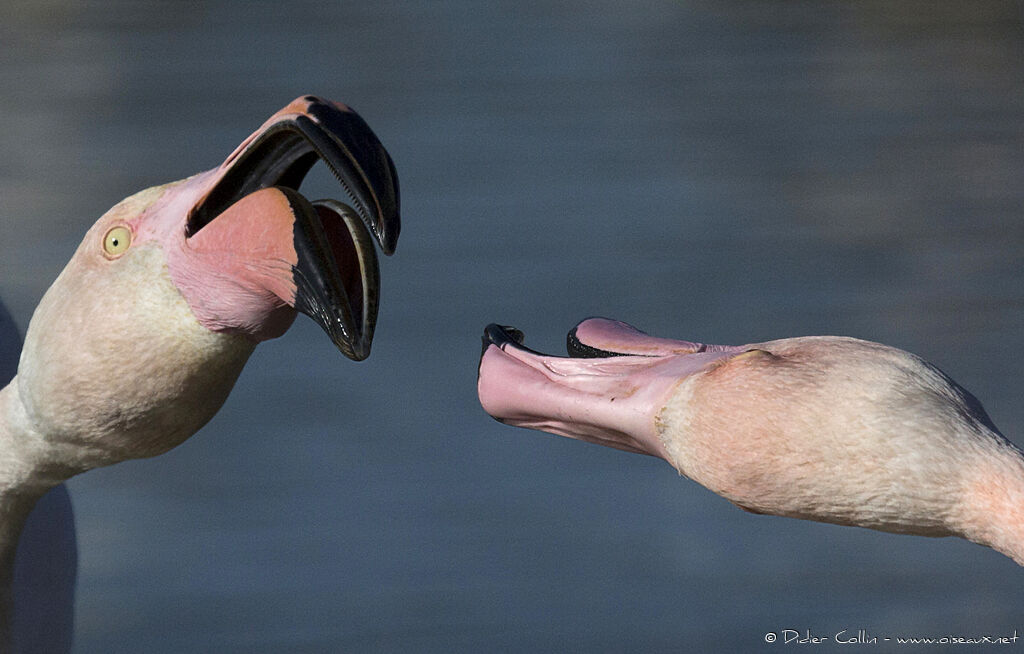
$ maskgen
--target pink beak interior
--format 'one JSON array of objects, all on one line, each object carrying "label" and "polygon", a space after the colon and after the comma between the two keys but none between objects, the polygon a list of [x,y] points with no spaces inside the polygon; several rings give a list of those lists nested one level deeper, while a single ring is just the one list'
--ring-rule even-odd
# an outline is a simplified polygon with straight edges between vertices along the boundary
[{"label": "pink beak interior", "polygon": [[568,358],[543,354],[522,346],[522,334],[512,328],[490,325],[485,331],[478,380],[478,395],[483,408],[496,419],[507,424],[545,431],[624,450],[668,458],[657,431],[656,417],[681,379],[703,370],[723,359],[747,351],[746,347],[716,346],[651,337],[623,322],[593,317],[576,326],[567,337]]}]

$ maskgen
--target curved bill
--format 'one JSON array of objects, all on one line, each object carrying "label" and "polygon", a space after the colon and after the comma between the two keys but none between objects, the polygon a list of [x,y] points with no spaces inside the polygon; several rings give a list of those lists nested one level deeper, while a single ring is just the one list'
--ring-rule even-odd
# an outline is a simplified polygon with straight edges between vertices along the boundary
[{"label": "curved bill", "polygon": [[295,217],[293,233],[296,259],[292,272],[295,285],[294,308],[309,316],[322,327],[342,353],[354,360],[363,360],[369,355],[376,319],[379,297],[379,266],[371,235],[361,219],[351,207],[334,200],[320,200],[310,203],[294,190],[282,189],[286,194]]},{"label": "curved bill", "polygon": [[523,333],[513,328],[492,324],[485,328],[477,382],[479,399],[484,409],[494,418],[506,424],[540,430],[624,450],[667,458],[667,454],[658,432],[657,417],[681,379],[707,370],[749,350],[749,346],[715,346],[651,337],[625,323],[592,317],[580,323],[569,334],[567,340],[568,358],[542,354],[523,345]]},{"label": "curved bill", "polygon": [[366,122],[348,106],[312,96],[302,96],[276,113],[230,155],[217,172],[217,180],[192,210],[187,220],[186,233],[191,236],[237,200],[259,189],[275,186],[297,190],[308,172],[317,161],[323,161],[334,174],[347,194],[354,211],[375,236],[385,254],[394,253],[400,229],[398,177],[391,158]]}]

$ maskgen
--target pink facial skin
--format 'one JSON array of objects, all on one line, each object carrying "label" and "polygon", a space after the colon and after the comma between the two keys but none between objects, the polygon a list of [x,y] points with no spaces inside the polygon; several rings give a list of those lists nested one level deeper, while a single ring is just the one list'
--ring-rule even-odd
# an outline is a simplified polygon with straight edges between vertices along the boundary
[{"label": "pink facial skin", "polygon": [[[321,325],[344,355],[359,360],[368,356],[376,318],[379,278],[374,239],[388,255],[394,249],[399,230],[397,178],[390,157],[362,119],[345,105],[303,95],[276,113],[230,154],[218,168],[135,195],[111,210],[93,229],[100,239],[111,227],[127,227],[131,233],[131,249],[153,246],[162,251],[171,278],[202,326],[219,333],[241,334],[255,343],[282,335],[294,320],[296,310],[306,313]],[[308,201],[296,190],[308,170],[319,159],[339,178],[352,206],[333,200]],[[104,262],[114,265],[120,254]]]},{"label": "pink facial skin", "polygon": [[[213,331],[242,334],[257,342],[280,336],[293,322],[297,288],[292,273],[302,255],[295,250],[296,229],[309,231],[311,222],[320,224],[311,238],[323,245],[313,248],[334,253],[318,263],[324,284],[340,288],[340,296],[324,299],[344,303],[346,280],[349,294],[358,297],[357,308],[364,305],[363,298],[369,294],[374,311],[376,288],[360,288],[360,269],[377,269],[372,247],[357,250],[353,242],[367,242],[362,224],[351,227],[334,218],[332,209],[322,206],[315,209],[294,190],[308,168],[299,162],[306,156],[325,156],[319,148],[337,148],[325,157],[329,167],[346,175],[359,209],[379,237],[397,238],[397,184],[387,155],[360,118],[345,105],[303,95],[281,109],[236,148],[219,167],[161,188],[162,193],[148,207],[123,221],[132,231],[132,247],[154,243],[164,252],[171,277],[201,323]],[[345,149],[347,137],[371,147]],[[304,214],[319,215],[312,222]]]},{"label": "pink facial skin", "polygon": [[191,238],[174,241],[164,245],[171,277],[201,324],[214,331],[244,334],[258,342],[282,336],[294,320],[296,288],[292,271],[298,260],[293,241],[295,217],[287,197],[281,189],[269,188],[257,191],[241,199]]},{"label": "pink facial skin", "polygon": [[594,318],[582,322],[573,332],[583,346],[601,351],[606,355],[625,354],[598,358],[567,358],[543,355],[522,347],[510,338],[486,344],[481,360],[478,381],[478,396],[485,411],[506,424],[545,431],[622,450],[669,459],[657,431],[656,419],[674,388],[685,378],[750,348],[727,346],[715,346],[651,337],[622,322]]}]

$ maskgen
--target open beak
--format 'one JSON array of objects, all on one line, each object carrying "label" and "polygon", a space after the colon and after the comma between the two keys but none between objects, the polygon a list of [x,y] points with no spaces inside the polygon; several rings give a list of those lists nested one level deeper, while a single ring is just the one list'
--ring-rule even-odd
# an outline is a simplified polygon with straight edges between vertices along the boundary
[{"label": "open beak", "polygon": [[[294,247],[297,260],[292,269],[295,288],[294,307],[319,323],[342,353],[357,361],[369,356],[379,300],[379,276],[374,237],[385,254],[393,254],[400,231],[398,179],[392,159],[364,120],[347,106],[312,96],[302,96],[276,113],[242,143],[219,167],[189,213],[185,225],[186,237],[191,238],[240,200],[260,190],[275,186],[286,196],[294,218]],[[323,161],[340,183],[347,197],[345,202],[329,199],[310,202],[297,191],[303,180],[316,161]]]},{"label": "open beak", "polygon": [[601,318],[591,318],[580,323],[569,332],[567,339],[568,358],[548,355],[523,346],[523,333],[511,327],[492,324],[485,328],[477,382],[480,404],[492,417],[506,424],[545,431],[623,450],[668,458],[657,431],[657,417],[681,379],[707,370],[748,349],[744,347],[716,346],[652,337],[625,323]]},{"label": "open beak", "polygon": [[[619,321],[596,317],[583,320],[569,331],[566,338],[566,348],[568,356],[573,359],[594,359],[631,356],[656,357],[693,354],[711,351],[734,351],[734,347],[712,345],[650,336],[629,324]],[[491,344],[501,348],[512,347],[543,356],[548,356],[525,347],[523,333],[513,327],[491,324],[485,328],[483,338],[484,353]]]}]

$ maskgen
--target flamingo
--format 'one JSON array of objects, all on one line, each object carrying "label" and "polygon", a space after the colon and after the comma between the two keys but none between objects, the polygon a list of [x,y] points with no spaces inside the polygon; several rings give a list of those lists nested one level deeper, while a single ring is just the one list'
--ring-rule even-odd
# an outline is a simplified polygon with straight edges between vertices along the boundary
[{"label": "flamingo", "polygon": [[[313,317],[344,355],[358,361],[369,355],[377,313],[379,274],[374,238],[386,255],[394,251],[400,228],[397,173],[388,153],[361,117],[344,104],[304,95],[277,112],[231,153],[221,166],[180,181],[140,191],[115,205],[90,228],[70,261],[42,298],[28,325],[15,376],[0,392],[0,650],[58,653],[70,649],[75,557],[73,521],[64,481],[89,469],[166,452],[194,434],[219,410],[257,343],[283,335],[299,311]],[[308,170],[321,159],[339,180],[350,204],[328,199],[310,202],[297,191]],[[0,313],[5,370],[13,375],[11,352],[17,352],[17,335],[5,311]]]},{"label": "flamingo", "polygon": [[[46,493],[34,506],[20,535],[13,573],[14,594],[17,598],[11,618],[14,643],[18,643],[18,651],[47,653],[70,651],[73,633],[74,595],[77,572],[77,548],[73,514],[66,484],[60,484]],[[6,307],[0,302],[0,384],[6,385],[16,374],[21,343],[19,332]]]},{"label": "flamingo", "polygon": [[922,536],[957,536],[993,548],[1024,566],[1024,454],[1000,434],[978,400],[935,367],[911,353],[876,343],[845,337],[799,337],[740,346],[719,346],[650,336],[623,322],[593,317],[578,324],[567,336],[568,358],[545,355],[525,347],[521,331],[493,324],[486,327],[478,377],[478,395],[484,410],[501,422],[662,458],[684,475],[747,511]]}]

